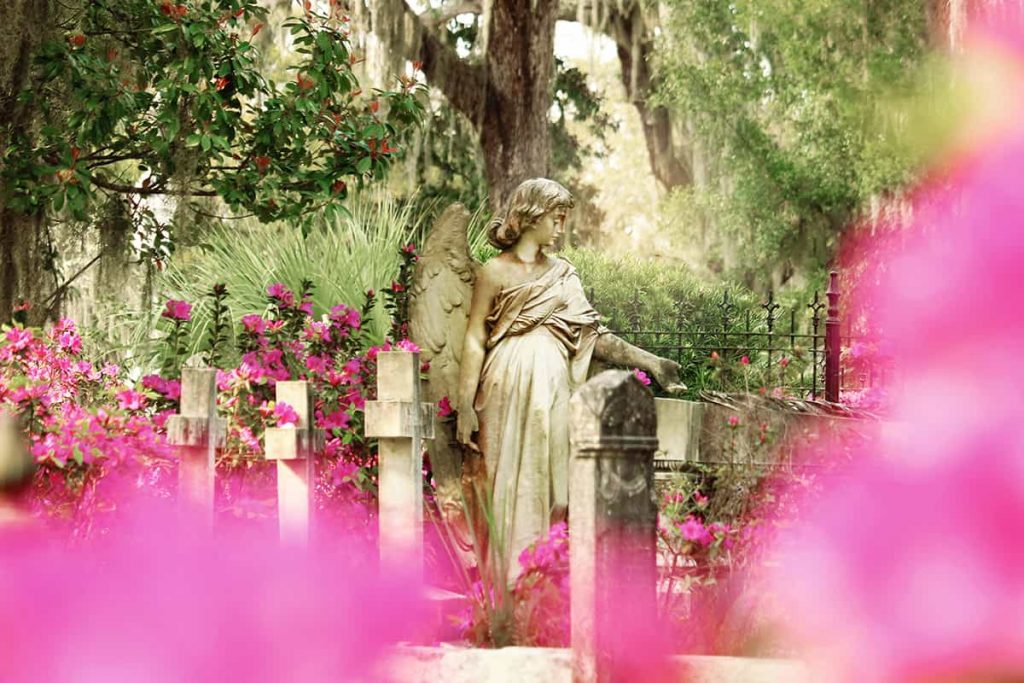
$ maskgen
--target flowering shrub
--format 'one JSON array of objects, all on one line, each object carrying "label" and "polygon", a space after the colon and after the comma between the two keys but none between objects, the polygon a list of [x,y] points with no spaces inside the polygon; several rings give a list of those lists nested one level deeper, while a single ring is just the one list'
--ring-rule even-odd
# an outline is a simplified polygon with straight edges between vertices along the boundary
[{"label": "flowering shrub", "polygon": [[[159,431],[163,416],[149,400],[148,392],[139,392],[125,382],[120,367],[110,364],[98,367],[82,357],[82,344],[73,322],[63,319],[46,332],[17,325],[3,327],[0,339],[0,410],[19,416],[26,430],[30,451],[38,467],[31,505],[38,514],[74,521],[75,534],[89,533],[97,509],[111,510],[109,505],[93,505],[101,497],[97,489],[112,469],[133,474],[139,486],[157,484],[155,492],[167,494],[173,478],[168,476],[174,464],[174,454]],[[166,383],[160,386],[170,394],[175,390]]]},{"label": "flowering shrub", "polygon": [[731,558],[730,554],[737,531],[728,524],[706,521],[709,499],[696,485],[694,479],[683,477],[672,484],[663,494],[659,511],[658,524],[659,550],[663,558],[661,588],[666,594],[665,611],[672,612],[679,610],[677,602],[680,597],[690,592],[693,586],[713,583],[717,572],[728,566]]},{"label": "flowering shrub", "polygon": [[552,525],[546,538],[537,541],[522,552],[518,559],[520,571],[511,589],[493,585],[493,581],[477,580],[469,589],[470,605],[464,612],[458,625],[460,636],[477,646],[499,647],[507,645],[563,647],[568,645],[570,633],[569,606],[569,567],[568,526],[563,522]]},{"label": "flowering shrub", "polygon": [[[370,502],[376,491],[376,449],[363,435],[362,412],[366,401],[375,398],[376,354],[395,348],[418,351],[407,339],[367,348],[364,325],[375,300],[369,291],[361,310],[340,304],[316,320],[312,314],[312,283],[304,282],[297,293],[276,282],[266,289],[266,309],[242,316],[236,334],[227,315],[227,288],[217,284],[210,292],[211,321],[203,354],[210,363],[227,357],[224,346],[231,337],[236,340],[239,361],[234,366],[217,369],[218,411],[227,421],[226,444],[218,455],[218,479],[219,508],[247,517],[272,517],[274,471],[264,459],[262,440],[264,427],[294,425],[299,419],[294,407],[274,401],[277,381],[302,379],[312,383],[314,426],[326,431],[325,447],[317,459],[317,498],[320,509],[332,508],[331,501]],[[195,306],[187,301],[171,300],[166,303],[158,323],[166,350],[161,372],[143,376],[137,384],[128,383],[118,365],[97,366],[82,357],[82,342],[72,322],[64,320],[45,333],[16,324],[3,328],[0,343],[0,407],[23,418],[35,461],[40,465],[33,502],[39,512],[91,524],[86,514],[79,521],[79,508],[110,508],[112,503],[97,500],[92,489],[112,470],[119,469],[164,498],[174,494],[174,451],[166,442],[162,431],[167,417],[176,412],[182,389],[179,376]],[[405,287],[396,287],[389,301],[396,311],[406,311]],[[416,256],[411,244],[402,250],[403,260],[411,264]]]},{"label": "flowering shrub", "polygon": [[[286,380],[309,380],[313,392],[313,427],[325,430],[325,446],[317,459],[317,501],[322,512],[332,507],[331,502],[372,502],[376,486],[376,449],[363,435],[363,411],[366,401],[375,398],[376,354],[395,348],[418,351],[407,339],[367,348],[364,324],[374,306],[375,294],[369,291],[360,310],[339,303],[319,319],[313,318],[312,283],[306,280],[298,293],[277,282],[266,288],[266,310],[241,316],[235,336],[240,360],[235,367],[219,369],[217,379],[219,413],[227,420],[226,443],[217,460],[222,473],[234,475],[218,477],[221,507],[241,516],[271,516],[273,493],[273,470],[264,459],[262,440],[265,427],[295,424],[299,418],[291,406],[275,403],[276,382]],[[149,374],[142,383],[170,401],[181,391],[171,378]],[[215,306],[223,306],[223,291],[215,287],[212,295]],[[249,504],[261,498],[269,503],[261,513]],[[167,334],[167,343],[171,345],[180,333],[177,326]],[[215,328],[210,331],[224,339],[229,335]],[[212,338],[207,347],[215,348]]]}]

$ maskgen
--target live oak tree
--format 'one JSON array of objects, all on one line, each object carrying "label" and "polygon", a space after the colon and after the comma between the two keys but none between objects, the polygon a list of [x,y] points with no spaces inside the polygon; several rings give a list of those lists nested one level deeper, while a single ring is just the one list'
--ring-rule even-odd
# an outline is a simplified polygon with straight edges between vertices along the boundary
[{"label": "live oak tree", "polygon": [[[656,85],[650,61],[657,24],[657,3],[638,0],[474,0],[431,4],[431,8],[417,15],[405,0],[376,0],[368,5],[366,22],[392,53],[419,60],[429,83],[439,89],[455,109],[471,121],[483,155],[492,206],[498,206],[516,184],[526,177],[549,174],[552,169],[552,142],[549,122],[556,72],[554,54],[554,27],[557,20],[578,21],[616,41],[626,93],[640,114],[652,170],[660,184],[668,189],[691,182],[690,163],[669,110],[649,101]],[[479,46],[478,51],[460,54],[447,38],[455,31],[475,32],[470,41]],[[479,17],[471,28],[452,28],[452,19],[469,14]]]},{"label": "live oak tree", "polygon": [[777,288],[795,276],[823,276],[825,265],[835,256],[839,236],[870,204],[902,190],[915,176],[918,160],[902,142],[911,134],[907,112],[887,104],[886,92],[909,97],[920,91],[920,72],[929,44],[930,4],[914,0],[822,0],[801,6],[781,0],[664,0],[667,9],[657,61],[660,102],[687,114],[704,149],[712,150],[708,183],[679,197],[688,208],[675,223],[706,226],[703,245],[700,234],[684,236],[707,252],[722,251],[725,271],[760,289]]},{"label": "live oak tree", "polygon": [[261,59],[252,39],[261,31],[268,12],[257,0],[99,0],[57,3],[46,0],[15,0],[0,11],[0,24],[20,27],[24,34],[7,36],[18,43],[0,56],[0,242],[4,251],[0,284],[0,319],[21,297],[47,303],[32,310],[37,321],[56,309],[61,283],[46,280],[47,217],[58,215],[84,221],[105,198],[118,197],[126,203],[132,224],[143,232],[158,223],[146,198],[163,195],[182,203],[197,197],[219,197],[232,211],[252,213],[261,220],[301,219],[313,212],[341,210],[350,183],[362,183],[385,173],[399,151],[399,140],[422,113],[416,81],[404,77],[395,89],[362,93],[351,66],[359,59],[350,44],[348,19],[338,3],[304,3],[304,12],[286,21],[295,59],[290,80],[279,84],[263,76]]}]

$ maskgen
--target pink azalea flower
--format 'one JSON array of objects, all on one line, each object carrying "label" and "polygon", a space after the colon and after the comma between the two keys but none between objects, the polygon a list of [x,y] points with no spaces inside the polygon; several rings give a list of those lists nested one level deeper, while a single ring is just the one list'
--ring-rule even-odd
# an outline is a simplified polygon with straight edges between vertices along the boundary
[{"label": "pink azalea flower", "polygon": [[335,487],[347,484],[354,484],[358,481],[359,467],[353,463],[342,460],[339,460],[335,466],[332,475],[332,481]]},{"label": "pink azalea flower", "polygon": [[749,366],[750,362],[750,360],[748,356],[745,355],[741,357],[740,361],[741,365],[745,366]]},{"label": "pink azalea flower", "polygon": [[396,345],[398,349],[413,353],[419,353],[420,349],[417,345],[410,340],[406,339],[401,339],[403,340],[398,341]]},{"label": "pink azalea flower", "polygon": [[299,416],[293,407],[283,402],[279,402],[275,405],[273,413],[276,420],[276,425],[281,427],[297,425],[299,421]]},{"label": "pink azalea flower", "polygon": [[691,515],[687,517],[685,521],[679,525],[679,528],[682,538],[688,541],[698,543],[703,546],[709,546],[713,539],[702,521]]},{"label": "pink azalea flower", "polygon": [[165,308],[161,316],[172,320],[185,321],[191,320],[191,315],[192,305],[186,302],[179,300],[168,300],[165,304]]},{"label": "pink azalea flower", "polygon": [[81,353],[82,349],[82,343],[80,337],[72,332],[63,332],[58,336],[57,341],[59,347],[64,350],[74,355]]},{"label": "pink azalea flower", "polygon": [[146,398],[144,394],[131,390],[126,390],[117,393],[116,396],[120,409],[128,411],[135,411],[140,410],[146,406]]},{"label": "pink azalea flower", "polygon": [[790,363],[790,359],[787,357],[782,357],[778,362],[778,363],[782,368],[786,368]]},{"label": "pink azalea flower", "polygon": [[264,334],[267,329],[267,322],[260,315],[254,314],[250,314],[242,317],[241,322],[245,330],[251,334],[260,335]]},{"label": "pink azalea flower", "polygon": [[647,374],[643,371],[637,368],[633,368],[633,374],[640,382],[646,386],[648,386],[651,384],[651,380]]},{"label": "pink azalea flower", "polygon": [[349,429],[351,417],[345,410],[337,410],[325,416],[320,420],[319,427],[326,430],[336,429],[343,430]]},{"label": "pink azalea flower", "polygon": [[321,375],[327,371],[329,359],[325,359],[323,356],[309,356],[305,362],[307,369],[316,374]]},{"label": "pink azalea flower", "polygon": [[345,321],[348,325],[348,326],[354,330],[360,329],[361,325],[361,312],[355,309],[349,309],[346,315]]},{"label": "pink azalea flower", "polygon": [[238,429],[237,435],[241,443],[242,443],[253,452],[261,452],[262,448],[259,440],[248,427],[243,426]]},{"label": "pink azalea flower", "polygon": [[446,418],[453,414],[453,410],[448,396],[444,396],[438,403],[437,417]]},{"label": "pink azalea flower", "polygon": [[695,491],[693,496],[695,502],[697,506],[702,508],[706,506],[709,500],[708,496],[704,496],[699,490]]},{"label": "pink azalea flower", "polygon": [[294,304],[294,295],[284,284],[277,282],[268,286],[267,291],[267,295],[271,298],[276,300],[281,304],[285,306],[290,306]]},{"label": "pink azalea flower", "polygon": [[15,352],[25,349],[33,339],[33,333],[29,330],[15,327],[7,331],[5,337],[11,350]]},{"label": "pink azalea flower", "polygon": [[730,415],[727,420],[728,425],[731,427],[737,427],[740,423],[740,418],[735,415]]}]

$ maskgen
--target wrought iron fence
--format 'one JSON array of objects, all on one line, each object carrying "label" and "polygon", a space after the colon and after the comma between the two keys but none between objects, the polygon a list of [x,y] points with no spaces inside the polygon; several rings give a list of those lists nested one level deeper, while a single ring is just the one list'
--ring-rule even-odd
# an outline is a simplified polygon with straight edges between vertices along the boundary
[{"label": "wrought iron fence", "polygon": [[[860,388],[872,384],[876,375],[851,377],[841,362],[842,351],[858,340],[847,323],[844,327],[840,318],[838,272],[832,270],[824,297],[816,291],[812,301],[801,307],[783,308],[770,292],[767,300],[755,306],[742,306],[726,292],[711,319],[706,316],[688,320],[680,305],[675,321],[657,321],[650,327],[642,327],[644,304],[642,292],[638,291],[630,303],[629,322],[625,329],[612,329],[615,333],[633,344],[658,355],[677,360],[698,384],[694,389],[721,389],[723,385],[740,386],[747,380],[747,391],[784,389],[801,397],[837,402],[845,380]],[[601,304],[590,291],[591,302],[600,312]]]}]

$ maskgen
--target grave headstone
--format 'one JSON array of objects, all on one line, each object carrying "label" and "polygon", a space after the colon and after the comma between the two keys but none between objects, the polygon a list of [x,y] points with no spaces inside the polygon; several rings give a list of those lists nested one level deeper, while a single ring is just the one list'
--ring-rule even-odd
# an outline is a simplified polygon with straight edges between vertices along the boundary
[{"label": "grave headstone", "polygon": [[571,399],[571,441],[569,534],[570,538],[571,634],[573,681],[580,683],[630,680],[629,664],[656,619],[656,535],[657,509],[654,496],[654,453],[658,446],[654,395],[628,371],[606,371],[588,381]]}]

